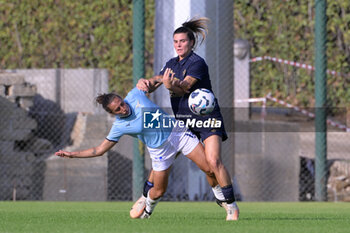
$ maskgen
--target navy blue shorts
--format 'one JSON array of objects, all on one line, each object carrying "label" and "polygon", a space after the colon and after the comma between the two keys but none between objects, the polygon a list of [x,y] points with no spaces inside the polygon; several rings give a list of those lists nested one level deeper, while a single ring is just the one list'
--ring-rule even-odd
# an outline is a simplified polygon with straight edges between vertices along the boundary
[{"label": "navy blue shorts", "polygon": [[217,135],[221,137],[223,142],[224,141],[227,140],[228,136],[225,130],[225,128],[222,120],[222,123],[221,128],[190,128],[191,131],[202,141],[203,141],[207,138],[212,135]]}]

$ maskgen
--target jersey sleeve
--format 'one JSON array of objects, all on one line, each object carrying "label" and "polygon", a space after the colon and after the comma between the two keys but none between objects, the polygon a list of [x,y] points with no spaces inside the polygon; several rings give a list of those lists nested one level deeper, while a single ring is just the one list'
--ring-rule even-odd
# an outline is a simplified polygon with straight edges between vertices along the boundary
[{"label": "jersey sleeve", "polygon": [[190,76],[199,80],[202,80],[208,73],[208,67],[206,63],[202,60],[199,60],[190,65],[187,71],[186,76]]},{"label": "jersey sleeve", "polygon": [[113,124],[113,125],[109,133],[106,138],[107,140],[115,142],[118,142],[119,140],[123,135],[123,133],[122,133],[117,125]]},{"label": "jersey sleeve", "polygon": [[136,98],[146,96],[146,92],[138,89],[139,88],[135,87],[129,92],[128,96],[130,96],[130,98]]},{"label": "jersey sleeve", "polygon": [[170,59],[160,71],[158,75],[164,76],[163,75],[165,71],[166,69],[167,68],[171,66],[169,65],[171,60]]}]

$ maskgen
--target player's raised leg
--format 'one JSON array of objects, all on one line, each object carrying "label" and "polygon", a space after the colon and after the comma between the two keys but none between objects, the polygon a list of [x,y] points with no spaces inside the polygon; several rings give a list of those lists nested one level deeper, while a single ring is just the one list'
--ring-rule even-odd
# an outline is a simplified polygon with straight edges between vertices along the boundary
[{"label": "player's raised leg", "polygon": [[148,194],[146,200],[146,206],[143,213],[140,217],[141,219],[149,218],[160,199],[164,194],[166,191],[168,183],[168,178],[170,173],[171,167],[170,167],[163,171],[154,171],[153,169],[153,174],[154,186],[148,192]]},{"label": "player's raised leg", "polygon": [[151,170],[150,174],[147,180],[145,181],[143,189],[143,193],[139,199],[135,202],[130,211],[130,217],[133,218],[140,218],[140,217],[143,213],[146,206],[146,201],[149,190],[154,186],[153,181],[153,170]]}]

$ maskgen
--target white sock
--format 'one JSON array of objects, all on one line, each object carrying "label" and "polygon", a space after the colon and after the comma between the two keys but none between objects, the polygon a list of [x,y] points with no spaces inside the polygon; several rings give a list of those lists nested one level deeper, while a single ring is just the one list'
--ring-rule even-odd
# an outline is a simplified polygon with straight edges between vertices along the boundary
[{"label": "white sock", "polygon": [[148,191],[146,202],[146,208],[145,208],[148,213],[152,213],[154,209],[158,202],[159,202],[160,198],[159,198],[155,200],[154,200],[150,198],[150,191]]},{"label": "white sock", "polygon": [[220,185],[216,185],[218,186],[212,187],[212,192],[213,190],[214,195],[216,198],[217,199],[221,201],[224,201],[225,199],[225,197],[224,196],[221,188]]}]

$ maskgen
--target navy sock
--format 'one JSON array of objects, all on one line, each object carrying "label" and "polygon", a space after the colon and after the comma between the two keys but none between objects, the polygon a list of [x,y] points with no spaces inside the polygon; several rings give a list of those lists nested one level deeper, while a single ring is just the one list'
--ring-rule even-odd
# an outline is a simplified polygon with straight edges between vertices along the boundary
[{"label": "navy sock", "polygon": [[225,198],[225,201],[229,204],[235,202],[234,192],[233,190],[233,186],[231,185],[227,185],[229,186],[222,187],[222,191]]},{"label": "navy sock", "polygon": [[151,182],[147,180],[146,180],[144,184],[143,191],[143,196],[147,198],[148,191],[155,185]]}]

